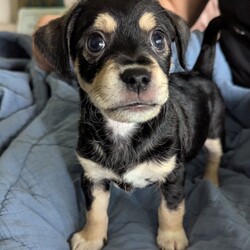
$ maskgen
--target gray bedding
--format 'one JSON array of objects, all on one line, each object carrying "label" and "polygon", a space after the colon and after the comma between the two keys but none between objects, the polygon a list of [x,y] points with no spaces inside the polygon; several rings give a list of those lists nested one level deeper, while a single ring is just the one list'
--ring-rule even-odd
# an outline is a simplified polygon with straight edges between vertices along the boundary
[{"label": "gray bedding", "polygon": [[[79,188],[79,178],[80,168],[74,153],[74,148],[76,144],[79,112],[78,94],[76,89],[60,79],[54,74],[47,75],[39,69],[31,59],[31,42],[29,37],[8,33],[0,33],[0,249],[6,250],[21,249],[43,250],[56,249],[60,250],[69,249],[68,241],[72,233],[79,229],[83,226],[85,217],[84,208],[84,199]],[[186,231],[190,241],[190,249],[194,250],[213,249],[224,250],[235,249],[250,250],[250,90],[237,87],[232,83],[230,71],[219,48],[218,47],[215,67],[214,78],[221,90],[227,106],[226,130],[227,132],[225,152],[220,171],[220,188],[216,188],[210,183],[201,179],[205,159],[203,150],[197,158],[187,165],[186,192],[186,202],[187,210],[184,223]],[[105,250],[153,250],[158,249],[155,242],[157,226],[157,207],[159,203],[159,192],[154,186],[129,194],[113,187],[109,211],[110,222],[109,227],[109,240]],[[189,68],[193,63],[199,51],[201,35],[193,34],[191,38],[187,58]]]}]

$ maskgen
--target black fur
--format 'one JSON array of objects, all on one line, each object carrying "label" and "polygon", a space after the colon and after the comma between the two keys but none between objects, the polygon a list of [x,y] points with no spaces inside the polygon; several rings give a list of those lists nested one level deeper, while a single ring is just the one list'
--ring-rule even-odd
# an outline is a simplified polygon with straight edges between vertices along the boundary
[{"label": "black fur", "polygon": [[[113,141],[108,130],[105,126],[105,122],[103,116],[95,106],[91,104],[85,93],[80,88],[81,98],[84,105],[81,106],[81,116],[79,128],[79,137],[77,149],[78,154],[111,169],[121,176],[124,172],[129,168],[144,162],[152,160],[161,161],[168,159],[176,153],[178,156],[178,161],[186,162],[195,157],[202,147],[208,135],[212,138],[220,138],[223,131],[223,107],[219,92],[215,85],[197,72],[185,72],[179,73],[171,74],[169,88],[170,92],[169,99],[162,109],[160,114],[154,119],[140,125],[130,140],[121,139],[116,141]],[[92,144],[93,140],[98,143],[104,152],[104,156],[100,155],[94,148]]]},{"label": "black fur", "polygon": [[[92,204],[94,200],[92,189],[94,185],[94,183],[89,180],[86,176],[85,177],[84,171],[81,176],[81,187],[85,197],[85,205],[88,212],[91,208]],[[109,191],[110,189],[110,181],[105,179],[103,179],[103,181],[99,183],[99,187],[100,185],[102,187],[104,191]]]},{"label": "black fur", "polygon": [[163,196],[166,201],[167,207],[171,210],[175,210],[177,209],[179,204],[183,201],[185,195],[184,192],[184,187],[185,173],[184,166],[180,165],[169,175],[165,182],[161,184],[161,189]]},{"label": "black fur", "polygon": [[91,208],[91,206],[93,202],[94,198],[92,194],[92,190],[91,190],[93,186],[93,183],[87,178],[86,177],[84,174],[85,173],[82,173],[81,178],[81,188],[84,194],[85,198],[85,205],[87,210],[89,211]]},{"label": "black fur", "polygon": [[[78,54],[82,52],[82,46],[85,37],[81,34],[85,33],[87,28],[93,23],[97,13],[103,12],[107,11],[123,21],[121,23],[123,32],[117,38],[118,43],[114,42],[110,48],[106,52],[108,55],[113,50],[119,53],[120,60],[124,60],[131,63],[136,61],[148,63],[148,59],[141,59],[141,56],[136,57],[136,49],[143,46],[143,39],[137,40],[139,30],[130,29],[134,26],[134,22],[140,13],[148,11],[152,11],[156,12],[159,19],[163,23],[162,27],[167,33],[169,37],[169,42],[174,41],[177,43],[177,48],[181,65],[185,67],[184,53],[186,49],[189,35],[188,28],[180,18],[173,13],[164,11],[154,0],[128,0],[125,5],[123,1],[118,1],[108,0],[104,2],[99,0],[86,1],[82,0],[76,5],[65,15],[58,19],[51,21],[49,25],[39,28],[34,35],[34,44],[55,68],[57,72],[69,79],[74,79],[74,75],[71,68],[71,56],[74,60]],[[101,67],[105,59],[105,54],[100,61],[95,62],[95,67],[90,67],[89,63],[83,59],[79,62],[84,70],[81,74],[83,78],[90,82]],[[170,62],[170,60],[161,62],[161,66],[168,70]]]},{"label": "black fur", "polygon": [[[196,156],[207,138],[216,139],[222,136],[224,129],[224,106],[218,88],[211,80],[215,51],[214,47],[218,30],[212,33],[212,41],[210,35],[205,35],[202,51],[193,71],[169,74],[171,55],[171,44],[175,41],[181,65],[185,68],[185,62],[184,58],[189,36],[188,28],[182,20],[171,12],[165,10],[154,0],[129,0],[125,2],[120,0],[83,0],[63,17],[38,30],[35,35],[35,45],[56,68],[58,72],[71,79],[75,78],[70,66],[78,57],[80,68],[80,75],[88,84],[92,84],[93,80],[100,71],[107,60],[111,58],[119,65],[130,65],[134,63],[147,66],[153,64],[150,56],[156,60],[160,68],[168,77],[169,98],[157,116],[146,122],[139,123],[129,138],[118,137],[115,141],[102,113],[92,102],[88,95],[83,89],[79,88],[81,104],[81,113],[79,125],[79,137],[76,151],[78,155],[110,170],[121,176],[129,169],[133,169],[139,164],[147,162],[163,162],[176,155],[177,166],[174,170],[161,185],[162,194],[166,201],[169,209],[176,209],[184,197],[184,179],[185,173],[184,164]],[[118,20],[120,29],[118,33],[110,34],[105,37],[108,41],[106,50],[98,57],[88,55],[88,59],[82,55],[89,32],[97,14],[103,12],[108,12]],[[158,28],[164,33],[170,53],[166,54],[156,53],[149,44],[148,35],[133,24],[145,11],[154,12],[157,20]],[[82,182],[82,188],[85,194],[87,210],[91,209],[93,198],[91,191],[92,187],[97,184],[103,186],[104,190],[109,190],[109,181],[104,175],[101,183],[93,183],[83,175]],[[127,190],[132,189],[131,183],[119,183],[119,186]],[[53,28],[57,28],[57,32],[51,33]],[[211,35],[210,28],[207,32]]]},{"label": "black fur", "polygon": [[[73,61],[77,56],[80,58],[81,72],[81,77],[90,83],[101,68],[108,57],[115,57],[118,64],[121,60],[123,64],[139,63],[142,65],[147,65],[151,61],[146,57],[142,57],[141,52],[143,51],[153,55],[155,57],[156,55],[153,51],[148,49],[148,37],[137,28],[130,29],[134,27],[134,20],[137,20],[141,14],[147,11],[152,11],[159,14],[156,15],[161,25],[161,29],[167,34],[169,47],[174,40],[176,42],[179,59],[182,66],[185,67],[185,53],[189,36],[189,33],[185,24],[184,26],[184,21],[174,14],[163,10],[155,0],[130,0],[125,2],[109,0],[101,3],[99,0],[94,0],[92,1],[86,1],[86,4],[78,18],[75,22],[75,29],[73,30],[70,42],[70,50]],[[111,46],[106,49],[104,54],[96,61],[91,65],[88,60],[81,56],[86,37],[86,34],[90,31],[88,28],[94,21],[95,13],[107,12],[116,17],[119,22],[120,19],[120,32],[113,37],[111,35],[108,39],[112,40]],[[171,53],[167,58],[158,56],[158,61],[166,74],[169,72]],[[138,34],[140,34],[140,39],[138,39]]]}]

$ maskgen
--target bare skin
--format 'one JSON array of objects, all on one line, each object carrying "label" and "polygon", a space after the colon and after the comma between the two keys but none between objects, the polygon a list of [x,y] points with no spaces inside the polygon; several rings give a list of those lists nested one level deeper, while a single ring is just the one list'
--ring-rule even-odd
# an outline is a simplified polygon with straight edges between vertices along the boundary
[{"label": "bare skin", "polygon": [[177,0],[159,0],[160,4],[165,8],[174,12],[180,16],[186,21],[190,28],[195,23],[198,18],[208,2],[208,0],[187,0],[183,1]]}]

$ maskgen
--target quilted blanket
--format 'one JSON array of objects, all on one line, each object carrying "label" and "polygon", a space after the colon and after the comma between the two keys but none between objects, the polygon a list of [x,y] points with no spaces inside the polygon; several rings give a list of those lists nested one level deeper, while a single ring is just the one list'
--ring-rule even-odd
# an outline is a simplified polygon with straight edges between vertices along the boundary
[{"label": "quilted blanket", "polygon": [[[54,73],[47,75],[37,67],[31,56],[31,39],[27,36],[8,33],[0,33],[0,250],[27,250],[69,250],[69,240],[72,234],[84,225],[85,217],[85,206],[84,199],[79,187],[79,174],[81,170],[74,153],[77,137],[77,130],[79,115],[79,101],[77,89],[62,80]],[[230,70],[218,46],[214,70],[214,79],[220,88],[227,106],[226,129],[226,146],[219,174],[221,186],[217,188],[210,183],[201,179],[205,159],[203,151],[191,162],[187,165],[186,192],[186,212],[184,224],[190,243],[189,250],[224,250],[235,249],[250,250],[250,89],[240,88],[233,84]],[[128,194],[112,186],[112,193],[109,208],[109,240],[105,250],[158,250],[155,240],[157,228],[157,208],[159,204],[159,192],[154,186]],[[191,38],[187,55],[188,67],[192,67],[200,49],[201,34],[194,33]]]}]

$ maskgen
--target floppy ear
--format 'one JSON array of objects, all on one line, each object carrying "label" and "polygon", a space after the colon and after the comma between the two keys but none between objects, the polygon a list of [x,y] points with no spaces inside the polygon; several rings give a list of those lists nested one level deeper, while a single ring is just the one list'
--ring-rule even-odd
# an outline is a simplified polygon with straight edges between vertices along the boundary
[{"label": "floppy ear", "polygon": [[73,30],[73,26],[81,10],[82,5],[78,4],[69,10],[66,14],[61,17],[51,21],[46,25],[39,28],[35,33],[33,37],[34,46],[47,60],[54,68],[56,72],[57,72],[68,79],[70,79],[74,76],[71,70],[70,54],[69,47],[69,41]]},{"label": "floppy ear", "polygon": [[187,48],[190,35],[190,30],[189,28],[183,19],[175,14],[169,11],[166,12],[166,13],[174,29],[174,33],[172,39],[172,41],[175,41],[178,55],[179,60],[180,64],[183,69],[186,69],[185,57],[185,53]]}]

